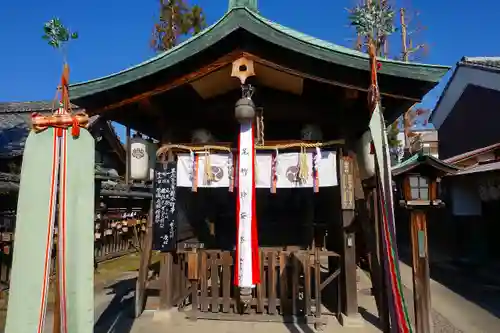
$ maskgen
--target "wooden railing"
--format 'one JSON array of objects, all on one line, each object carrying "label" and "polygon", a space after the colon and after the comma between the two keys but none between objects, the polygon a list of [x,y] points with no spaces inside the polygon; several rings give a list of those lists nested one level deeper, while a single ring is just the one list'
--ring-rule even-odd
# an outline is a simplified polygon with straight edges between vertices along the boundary
[{"label": "wooden railing", "polygon": [[[126,232],[123,228],[110,228],[107,234],[102,233],[101,237],[96,237],[94,251],[95,262],[98,263],[138,251],[142,246],[145,229],[145,225],[141,224],[126,226]],[[8,232],[0,233],[0,285],[2,290],[8,288],[10,280],[10,274],[12,262],[12,256],[15,245],[14,233]],[[52,252],[51,264],[52,270],[55,266],[55,257],[56,249],[54,248]]]},{"label": "wooden railing", "polygon": [[[260,253],[261,281],[253,290],[248,307],[243,307],[239,297],[239,290],[234,285],[234,252],[217,250],[198,250],[198,252],[179,252],[176,256],[173,275],[173,303],[182,308],[191,303],[189,315],[192,319],[212,319],[262,321],[296,322],[301,320],[323,326],[325,322],[322,317],[325,313],[322,304],[322,291],[333,281],[339,282],[340,265],[336,265],[336,269],[329,272],[325,265],[329,257],[339,259],[338,253],[318,249],[314,250],[304,250],[288,251],[273,249],[262,249]],[[334,288],[337,308],[339,308],[340,297],[337,284]],[[337,314],[329,310],[328,314]]]}]

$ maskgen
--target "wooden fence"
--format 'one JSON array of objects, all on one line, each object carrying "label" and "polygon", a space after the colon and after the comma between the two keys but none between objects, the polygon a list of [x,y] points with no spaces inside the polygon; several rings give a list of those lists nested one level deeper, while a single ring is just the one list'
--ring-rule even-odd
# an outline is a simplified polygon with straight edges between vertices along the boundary
[{"label": "wooden fence", "polygon": [[[136,251],[142,246],[146,225],[146,219],[137,219],[124,222],[95,223],[95,240],[94,255],[96,263],[98,263],[128,254]],[[14,232],[4,232],[0,234],[0,283],[1,289],[7,289],[9,285],[13,251],[15,247]],[[51,264],[52,270],[55,266],[55,259],[56,249],[54,248],[52,252]],[[57,239],[57,233],[54,237],[54,243]]]},{"label": "wooden fence", "polygon": [[[339,255],[335,252],[322,250],[307,250],[287,251],[272,249],[262,249],[260,253],[261,281],[253,290],[248,307],[242,307],[238,289],[234,287],[234,251],[202,250],[195,252],[177,252],[173,269],[173,303],[182,308],[190,302],[192,310],[189,315],[193,319],[210,319],[295,322],[299,320],[320,325],[324,325],[322,298],[325,289],[330,283],[334,290],[333,296],[336,310],[340,309],[340,296],[337,283],[332,285],[332,281],[339,282],[340,266],[335,264],[335,269],[329,271],[324,264],[328,262],[328,258],[339,259]],[[335,310],[328,313],[335,314]]]}]

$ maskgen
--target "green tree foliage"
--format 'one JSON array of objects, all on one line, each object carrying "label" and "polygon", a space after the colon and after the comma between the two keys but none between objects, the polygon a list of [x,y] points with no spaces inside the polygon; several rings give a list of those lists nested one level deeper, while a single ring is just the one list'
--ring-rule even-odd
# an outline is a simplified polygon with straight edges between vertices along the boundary
[{"label": "green tree foliage", "polygon": [[387,132],[388,144],[390,149],[397,148],[399,148],[401,144],[400,140],[398,139],[398,135],[400,131],[398,126],[398,122],[396,121],[387,128]]},{"label": "green tree foliage", "polygon": [[187,36],[195,35],[201,31],[206,27],[206,23],[205,16],[201,7],[197,5],[190,5],[184,0],[160,0],[160,11],[158,23],[155,24],[151,43],[152,48],[158,51],[165,51],[177,45],[181,40]]},{"label": "green tree foliage", "polygon": [[70,40],[78,39],[78,32],[72,32],[69,28],[65,27],[59,18],[53,18],[45,23],[43,27],[43,32],[42,39],[46,40],[49,45],[54,48],[62,52],[64,58],[64,62],[66,62],[67,50],[67,45]]},{"label": "green tree foliage", "polygon": [[391,160],[395,162],[396,163],[401,155],[402,149],[402,144],[400,140],[398,139],[398,135],[400,131],[399,125],[399,121],[397,121],[387,127],[387,140],[389,148],[389,152],[392,158]]},{"label": "green tree foliage", "polygon": [[362,3],[349,10],[349,17],[350,25],[356,29],[357,36],[365,40],[371,41],[374,43],[377,54],[379,54],[385,44],[388,37],[396,31],[396,28],[394,22],[395,13],[388,1],[378,0],[367,0]]}]

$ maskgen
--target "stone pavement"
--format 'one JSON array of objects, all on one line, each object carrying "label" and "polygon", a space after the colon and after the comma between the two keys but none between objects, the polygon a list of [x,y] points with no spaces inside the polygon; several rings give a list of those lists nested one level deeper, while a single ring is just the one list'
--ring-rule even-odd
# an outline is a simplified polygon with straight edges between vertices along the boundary
[{"label": "stone pavement", "polygon": [[[168,312],[146,312],[137,320],[132,319],[131,312],[133,301],[133,287],[126,281],[117,284],[114,289],[117,293],[116,297],[104,294],[96,296],[96,325],[94,333],[162,333],[167,330],[179,333],[194,333],[214,331],[218,333],[255,333],[265,331],[271,331],[275,333],[311,333],[315,330],[308,325],[273,323],[261,323],[218,321],[199,320],[195,322],[186,319],[186,314],[174,309]],[[367,333],[376,333],[381,331],[372,323],[376,323],[376,308],[374,304],[369,304],[374,302],[373,297],[360,294],[360,301],[370,310],[363,313],[364,318],[362,327],[345,328],[340,325],[336,318],[330,317],[324,332]],[[365,279],[360,282],[360,288],[369,289],[371,285],[369,279]]]},{"label": "stone pavement", "polygon": [[[96,305],[95,314],[96,323],[94,333],[162,333],[168,330],[178,333],[194,333],[214,331],[218,333],[255,333],[265,331],[271,331],[275,333],[310,333],[314,332],[313,328],[306,325],[273,323],[228,322],[200,320],[193,322],[185,318],[185,313],[174,310],[167,312],[146,312],[138,319],[132,318],[132,313],[134,298],[133,291],[135,287],[135,276],[128,275],[115,283],[109,288],[102,291],[96,291],[95,301]],[[435,281],[431,281],[431,289],[433,310],[431,314],[434,325],[434,333],[495,333],[500,332],[500,319],[449,290]],[[362,327],[346,328],[341,326],[335,317],[330,317],[324,332],[348,333],[352,332],[361,333],[374,333],[381,332],[377,325],[378,317],[374,299],[370,294],[371,283],[367,275],[359,270],[358,297],[359,308],[362,319]],[[412,318],[413,316],[412,283],[411,268],[401,262],[401,272],[405,295]],[[48,315],[47,328],[51,328],[52,316]]]},{"label": "stone pavement", "polygon": [[[199,320],[194,322],[185,318],[186,314],[175,310],[167,312],[145,312],[138,320],[132,317],[133,302],[135,283],[134,276],[126,275],[122,280],[115,283],[110,288],[100,291],[96,291],[95,302],[95,323],[94,333],[163,333],[167,330],[179,333],[194,333],[215,331],[219,333],[256,333],[264,331],[271,331],[275,333],[311,333],[315,330],[308,325],[273,323],[257,323]],[[381,331],[376,328],[376,308],[372,297],[368,295],[360,295],[360,304],[369,310],[363,311],[363,327],[345,328],[340,325],[336,318],[328,317],[328,324],[323,332],[368,333],[376,333]],[[372,286],[367,278],[360,280],[359,288],[368,289]],[[48,314],[45,332],[51,332],[52,322],[52,316]]]},{"label": "stone pavement", "polygon": [[[431,279],[431,287],[432,317],[434,325],[434,333],[447,332],[482,333],[496,333],[500,332],[500,319],[481,307],[471,302],[437,282]],[[401,275],[402,281],[405,287],[405,295],[411,312],[413,311],[412,282],[412,268],[400,261]]]}]

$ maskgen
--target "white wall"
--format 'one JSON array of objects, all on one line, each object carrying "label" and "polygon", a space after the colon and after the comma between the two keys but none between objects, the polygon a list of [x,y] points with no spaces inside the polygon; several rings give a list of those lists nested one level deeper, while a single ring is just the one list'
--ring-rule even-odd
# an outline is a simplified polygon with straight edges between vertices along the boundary
[{"label": "white wall", "polygon": [[482,215],[482,205],[478,189],[476,183],[464,178],[456,177],[452,177],[451,176],[452,180],[450,188],[451,193],[452,209],[453,215],[460,216],[478,216]]}]

